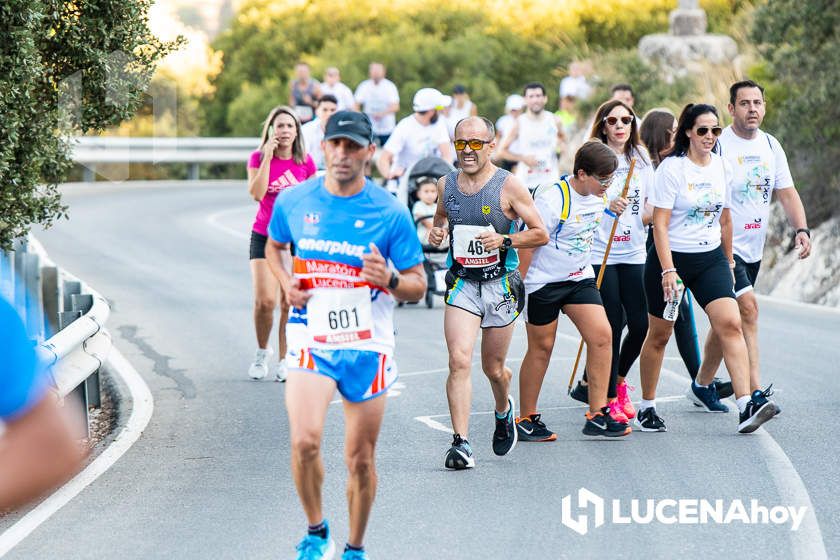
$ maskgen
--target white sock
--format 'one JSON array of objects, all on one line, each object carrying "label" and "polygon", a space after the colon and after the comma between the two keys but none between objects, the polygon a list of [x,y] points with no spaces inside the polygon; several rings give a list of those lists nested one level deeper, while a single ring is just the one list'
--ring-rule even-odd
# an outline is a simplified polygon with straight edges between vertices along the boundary
[{"label": "white sock", "polygon": [[746,408],[746,407],[749,402],[751,397],[748,395],[746,395],[736,399],[736,403],[740,412],[743,413]]},{"label": "white sock", "polygon": [[651,400],[642,399],[641,402],[639,410],[642,411],[648,408],[654,408],[655,406],[655,399]]},{"label": "white sock", "polygon": [[696,379],[693,382],[696,387],[701,388],[707,388],[710,386],[708,385],[702,385],[697,382]]}]

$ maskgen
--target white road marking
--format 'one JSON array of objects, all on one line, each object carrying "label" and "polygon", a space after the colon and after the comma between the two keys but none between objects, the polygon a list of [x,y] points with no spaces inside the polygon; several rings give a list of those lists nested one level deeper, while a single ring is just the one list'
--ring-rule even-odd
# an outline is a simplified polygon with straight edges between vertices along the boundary
[{"label": "white road marking", "polygon": [[219,219],[225,216],[246,211],[252,212],[254,209],[252,204],[248,206],[242,206],[221,211],[210,214],[205,218],[205,222],[209,225],[229,235],[242,239],[250,239],[250,234],[245,232],[228,226],[220,222]]},{"label": "white road marking", "polygon": [[140,375],[116,348],[112,346],[108,359],[109,369],[125,383],[131,396],[132,408],[129,420],[112,443],[93,461],[83,470],[0,535],[0,556],[1,558],[110,468],[137,440],[150,421],[154,407],[153,397],[148,387]]}]

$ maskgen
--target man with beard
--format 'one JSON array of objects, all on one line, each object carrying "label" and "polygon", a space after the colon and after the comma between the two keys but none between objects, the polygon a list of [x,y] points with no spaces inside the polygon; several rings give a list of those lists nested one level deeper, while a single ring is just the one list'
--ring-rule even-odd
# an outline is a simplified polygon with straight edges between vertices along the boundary
[{"label": "man with beard", "polygon": [[[511,372],[504,364],[516,320],[524,307],[524,292],[522,280],[517,270],[518,260],[516,248],[538,247],[548,242],[548,234],[528,192],[519,180],[489,161],[495,145],[493,124],[483,117],[469,117],[456,124],[454,144],[461,167],[438,180],[438,207],[428,242],[438,247],[448,234],[451,238],[445,296],[444,328],[449,356],[449,376],[447,382],[447,394],[455,440],[445,454],[445,468],[458,470],[474,467],[475,463],[468,439],[471,392],[471,370],[473,349],[480,329],[482,330],[481,351],[482,369],[490,382],[494,397],[496,426],[492,441],[494,454],[501,456],[511,452],[517,440],[514,418],[514,400],[509,394]],[[529,228],[518,232],[520,219]]]},{"label": "man with beard", "polygon": [[433,88],[423,88],[417,91],[413,99],[413,114],[403,119],[398,123],[383,149],[377,161],[377,166],[384,179],[399,179],[398,197],[403,203],[407,203],[408,177],[407,170],[421,159],[431,156],[438,156],[448,162],[453,162],[453,156],[447,127],[444,119],[440,119],[441,112],[452,103],[452,98]]},{"label": "man with beard", "polygon": [[[553,184],[558,176],[558,147],[564,139],[562,128],[557,116],[544,110],[548,100],[545,88],[540,82],[528,83],[524,88],[525,113],[521,114],[502,141],[498,155],[501,159],[518,162],[515,169],[516,176],[532,193],[540,184]],[[509,149],[516,141],[517,153]]]}]

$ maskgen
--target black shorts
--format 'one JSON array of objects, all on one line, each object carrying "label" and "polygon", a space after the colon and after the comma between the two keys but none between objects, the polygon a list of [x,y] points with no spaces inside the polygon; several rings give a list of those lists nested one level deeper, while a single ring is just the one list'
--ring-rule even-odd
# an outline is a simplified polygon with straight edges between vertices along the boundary
[{"label": "black shorts", "polygon": [[735,290],[736,298],[753,289],[757,278],[761,263],[760,260],[753,263],[747,263],[737,255],[734,255],[734,260],[736,264],[734,271],[735,277]]},{"label": "black shorts", "polygon": [[250,240],[250,260],[259,259],[265,259],[265,248],[268,237],[252,230]]},{"label": "black shorts", "polygon": [[[704,309],[710,302],[724,297],[735,298],[731,269],[722,249],[719,247],[711,251],[699,253],[684,253],[672,251],[672,258],[677,272],[685,287],[691,291],[695,299]],[[644,280],[649,314],[661,318],[665,309],[665,305],[661,274],[662,269],[654,246],[648,252],[645,268]]]},{"label": "black shorts", "polygon": [[526,321],[530,324],[537,326],[547,325],[558,319],[560,313],[567,304],[589,304],[602,305],[602,300],[594,278],[589,278],[578,281],[565,281],[550,283],[527,296],[526,311]]}]

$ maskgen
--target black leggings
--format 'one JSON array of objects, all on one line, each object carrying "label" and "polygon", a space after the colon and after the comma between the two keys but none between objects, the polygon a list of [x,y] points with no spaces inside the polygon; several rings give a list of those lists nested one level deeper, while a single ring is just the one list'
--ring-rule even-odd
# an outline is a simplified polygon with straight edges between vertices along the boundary
[{"label": "black leggings", "polygon": [[[643,286],[643,264],[617,264],[606,266],[600,289],[604,307],[612,329],[612,359],[608,389],[608,398],[615,398],[617,378],[626,376],[630,368],[639,356],[648,328],[647,309]],[[622,343],[621,337],[625,324],[629,330]],[[593,265],[597,277],[601,265]]]},{"label": "black leggings", "polygon": [[[687,288],[680,305],[677,319],[674,325],[674,337],[681,357],[691,378],[695,379],[699,371],[702,356],[695,321],[693,307],[693,297]],[[648,250],[654,245],[652,229],[649,230],[646,246]]]}]

